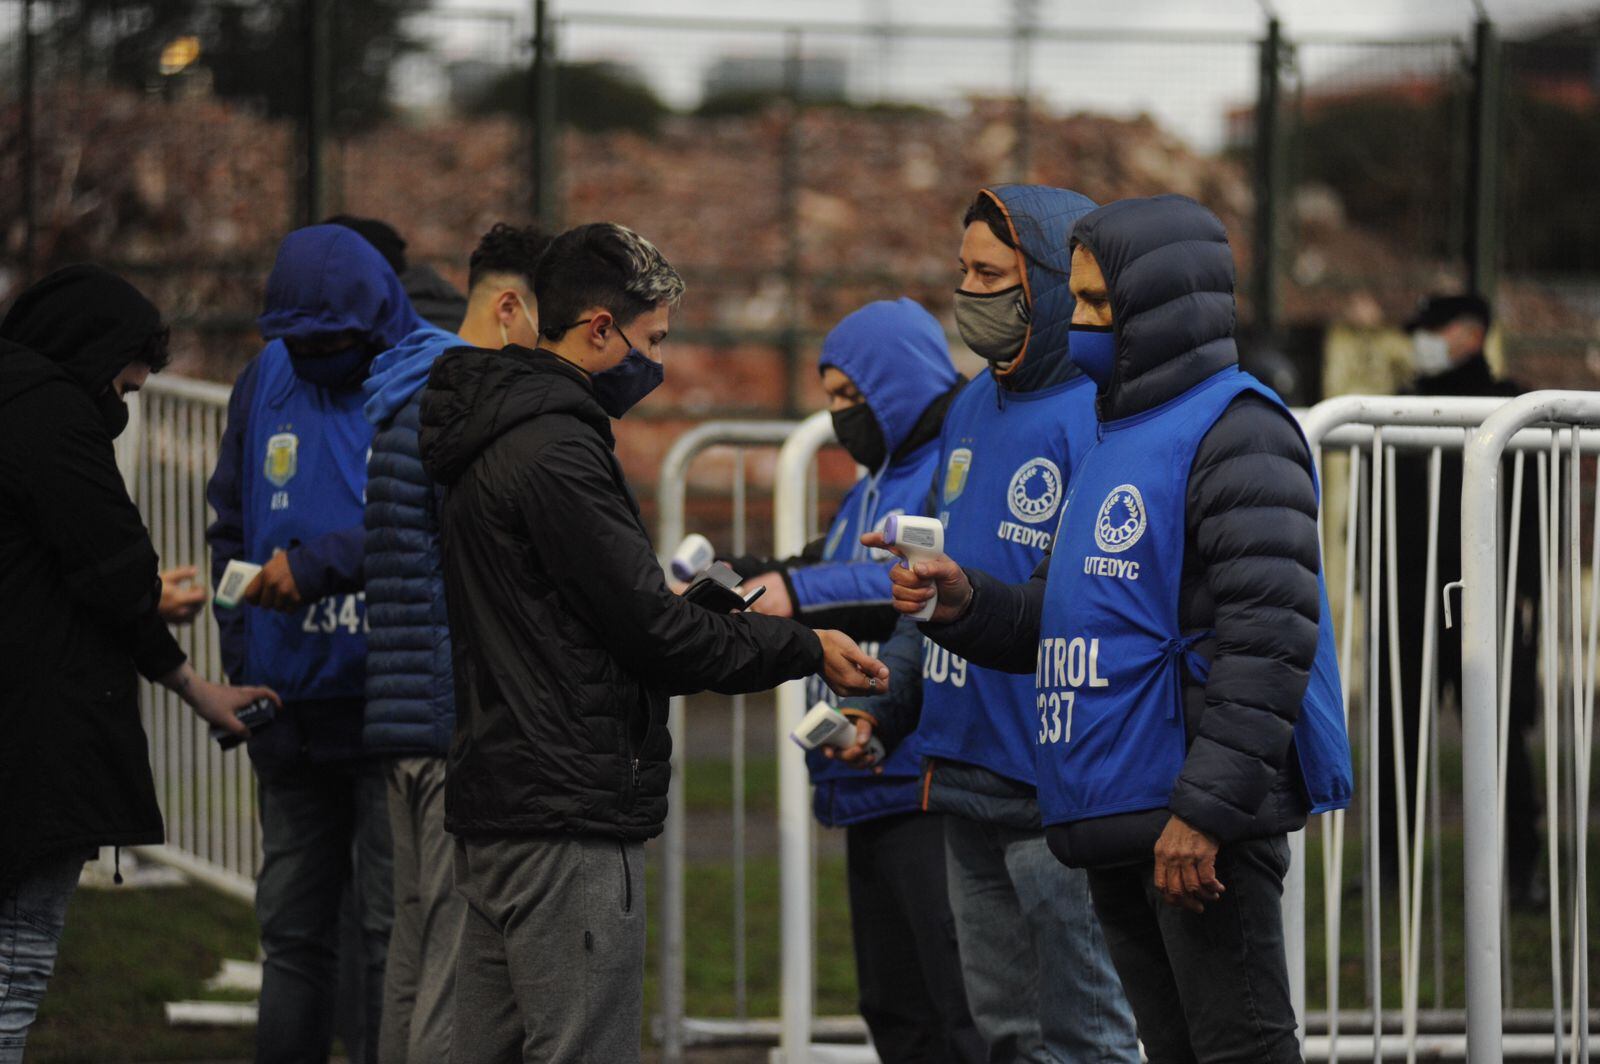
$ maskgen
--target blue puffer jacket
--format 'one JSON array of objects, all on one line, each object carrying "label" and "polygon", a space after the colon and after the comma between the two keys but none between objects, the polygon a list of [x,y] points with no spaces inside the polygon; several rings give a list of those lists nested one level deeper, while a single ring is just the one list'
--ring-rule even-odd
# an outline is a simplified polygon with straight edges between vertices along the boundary
[{"label": "blue puffer jacket", "polygon": [[435,358],[447,351],[469,345],[455,334],[428,325],[408,335],[398,346],[376,358],[366,385],[366,415],[376,428],[368,469],[365,564],[369,632],[363,747],[369,754],[447,756],[454,725],[454,690],[435,489],[421,462],[418,441],[420,396]]}]

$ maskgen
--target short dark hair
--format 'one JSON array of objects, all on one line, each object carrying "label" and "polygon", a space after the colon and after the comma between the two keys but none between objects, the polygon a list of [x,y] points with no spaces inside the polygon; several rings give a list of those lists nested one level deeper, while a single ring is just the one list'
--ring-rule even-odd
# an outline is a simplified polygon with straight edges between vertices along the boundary
[{"label": "short dark hair", "polygon": [[995,198],[987,190],[979,192],[964,213],[962,221],[963,230],[975,222],[985,222],[996,238],[1009,247],[1015,250],[1017,245],[1008,219]]},{"label": "short dark hair", "polygon": [[603,222],[581,225],[563,233],[550,242],[539,263],[535,276],[534,293],[539,309],[542,336],[558,341],[588,307],[600,306],[614,315],[621,322],[629,322],[661,304],[676,305],[686,289],[681,277],[655,246],[633,231],[614,223]]},{"label": "short dark hair", "polygon": [[341,214],[326,218],[322,224],[342,226],[355,232],[366,240],[386,261],[397,275],[405,273],[408,267],[405,251],[407,243],[391,225],[378,219]]},{"label": "short dark hair", "polygon": [[530,291],[534,288],[535,275],[539,260],[551,240],[534,226],[515,227],[505,222],[498,222],[483,236],[469,258],[469,291],[489,274],[513,274],[522,279]]}]

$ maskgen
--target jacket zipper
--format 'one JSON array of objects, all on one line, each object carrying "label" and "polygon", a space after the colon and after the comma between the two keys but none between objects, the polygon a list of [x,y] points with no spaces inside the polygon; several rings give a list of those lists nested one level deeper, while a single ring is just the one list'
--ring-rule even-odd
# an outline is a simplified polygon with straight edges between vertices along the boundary
[{"label": "jacket zipper", "polygon": [[931,781],[935,765],[934,759],[928,758],[924,769],[921,799],[921,811],[928,812],[929,796],[931,785]]}]

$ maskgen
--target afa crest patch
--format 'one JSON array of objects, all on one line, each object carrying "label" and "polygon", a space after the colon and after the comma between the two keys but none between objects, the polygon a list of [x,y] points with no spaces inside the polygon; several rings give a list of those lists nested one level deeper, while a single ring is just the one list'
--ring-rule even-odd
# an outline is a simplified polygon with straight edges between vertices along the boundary
[{"label": "afa crest patch", "polygon": [[269,483],[279,488],[284,487],[297,474],[298,458],[298,437],[292,433],[285,432],[275,434],[268,439],[264,464],[264,475]]},{"label": "afa crest patch", "polygon": [[966,485],[972,461],[972,450],[962,447],[952,451],[948,460],[943,485],[942,499],[945,504],[951,503],[961,495]]}]

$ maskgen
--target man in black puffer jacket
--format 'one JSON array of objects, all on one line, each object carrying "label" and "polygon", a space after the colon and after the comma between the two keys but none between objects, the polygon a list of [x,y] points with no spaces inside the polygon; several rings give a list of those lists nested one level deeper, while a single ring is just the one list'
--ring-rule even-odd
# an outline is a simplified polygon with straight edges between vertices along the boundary
[{"label": "man in black puffer jacket", "polygon": [[668,696],[708,688],[729,693],[762,689],[820,672],[839,693],[871,691],[886,683],[888,671],[836,630],[815,632],[790,619],[708,611],[669,591],[614,449],[612,424],[663,379],[659,352],[684,283],[652,244],[623,227],[601,222],[572,229],[551,242],[534,276],[542,346],[448,352],[435,362],[421,402],[420,448],[424,466],[446,488],[440,530],[456,684],[456,724],[446,783],[446,828],[456,836],[456,884],[469,905],[460,946],[451,1055],[457,1062],[638,1060],[645,930],[642,842],[662,830],[669,774]]},{"label": "man in black puffer jacket", "polygon": [[[1181,196],[1115,203],[1085,216],[1074,229],[1072,358],[1096,381],[1100,442],[1077,479],[1053,553],[1024,585],[1008,586],[944,558],[895,575],[897,606],[910,613],[936,593],[941,605],[924,631],[932,640],[980,664],[1037,675],[1040,708],[1039,769],[1052,850],[1066,863],[1089,868],[1095,906],[1151,1061],[1299,1061],[1279,907],[1289,856],[1285,834],[1304,825],[1309,809],[1333,808],[1349,800],[1348,753],[1342,733],[1299,726],[1330,724],[1326,667],[1332,647],[1322,633],[1316,488],[1309,449],[1281,401],[1238,371],[1233,339],[1232,260],[1220,222]],[[1113,469],[1099,470],[1132,439],[1141,445]]]}]

